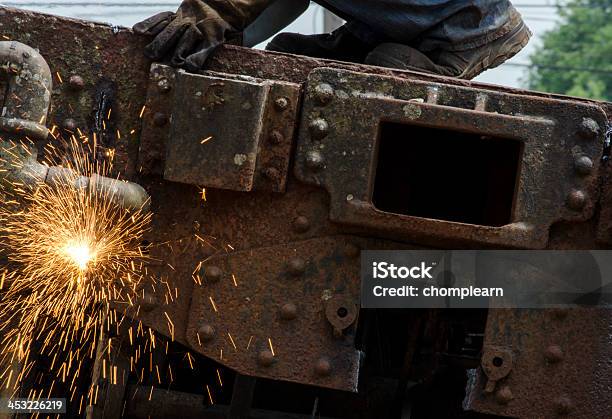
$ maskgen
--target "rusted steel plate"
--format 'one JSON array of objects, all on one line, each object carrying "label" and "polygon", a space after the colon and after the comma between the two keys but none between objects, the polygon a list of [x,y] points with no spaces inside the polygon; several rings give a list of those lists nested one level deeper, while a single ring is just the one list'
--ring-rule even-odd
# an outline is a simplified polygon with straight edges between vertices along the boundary
[{"label": "rusted steel plate", "polygon": [[[597,173],[603,149],[606,116],[598,106],[523,97],[429,83],[368,75],[331,69],[317,69],[310,75],[303,113],[296,162],[296,175],[302,181],[324,187],[331,195],[330,217],[334,221],[403,234],[407,237],[450,239],[479,244],[533,248],[543,248],[547,245],[550,226],[559,221],[583,221],[591,217],[598,198]],[[515,198],[504,205],[513,207],[511,219],[498,226],[478,225],[467,222],[453,222],[395,213],[377,208],[373,201],[377,165],[402,164],[395,161],[378,161],[382,122],[409,125],[404,135],[391,140],[414,143],[432,141],[409,131],[423,128],[445,130],[445,135],[472,134],[486,141],[514,140],[521,143],[520,165],[511,174],[518,179],[510,191]],[[466,159],[465,165],[487,165],[486,160],[512,157],[504,154],[499,156],[485,154],[476,161]],[[449,172],[441,166],[438,170],[446,173],[447,181],[462,174]],[[400,186],[387,194],[411,194]],[[422,155],[423,159],[435,160],[429,155]],[[581,161],[589,162],[588,167],[581,165]],[[459,201],[446,204],[460,206]],[[572,108],[571,116],[567,112],[568,106]],[[431,136],[442,135],[427,131]]]},{"label": "rusted steel plate", "polygon": [[293,83],[269,81],[218,73],[191,74],[155,63],[152,67],[141,145],[141,166],[145,173],[163,173],[166,180],[214,188],[241,191],[250,191],[254,188],[279,192],[285,190],[299,100],[299,87]]},{"label": "rusted steel plate", "polygon": [[608,417],[612,407],[610,392],[612,385],[612,336],[609,332],[612,321],[612,311],[602,309],[571,308],[561,308],[548,310],[512,310],[492,309],[489,314],[483,351],[482,369],[478,370],[468,386],[465,407],[479,412],[511,417],[537,418],[562,416],[576,418]]},{"label": "rusted steel plate", "polygon": [[207,261],[199,272],[204,285],[194,287],[186,338],[193,349],[243,374],[285,380],[356,392],[361,353],[354,346],[360,285],[359,276],[359,250],[345,237],[330,237],[236,253]]}]

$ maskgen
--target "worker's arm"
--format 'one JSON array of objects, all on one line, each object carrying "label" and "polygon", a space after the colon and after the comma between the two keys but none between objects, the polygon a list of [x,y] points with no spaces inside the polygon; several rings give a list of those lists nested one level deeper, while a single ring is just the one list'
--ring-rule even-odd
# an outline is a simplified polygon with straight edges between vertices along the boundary
[{"label": "worker's arm", "polygon": [[154,16],[134,26],[134,30],[138,33],[152,35],[156,38],[146,47],[146,55],[155,60],[161,60],[168,56],[173,65],[182,66],[192,70],[200,69],[211,52],[233,35],[241,32],[261,14],[274,0],[184,0],[176,13],[165,12]]}]

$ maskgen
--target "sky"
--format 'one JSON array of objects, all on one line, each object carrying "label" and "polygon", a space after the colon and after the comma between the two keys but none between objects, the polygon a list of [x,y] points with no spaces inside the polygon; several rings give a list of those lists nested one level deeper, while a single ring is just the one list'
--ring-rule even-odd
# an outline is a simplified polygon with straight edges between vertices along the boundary
[{"label": "sky", "polygon": [[[160,11],[173,10],[180,4],[180,0],[22,0],[4,1],[0,0],[0,4],[11,7],[19,7],[59,15],[110,23],[114,25],[130,26],[139,21]],[[524,87],[525,66],[529,61],[529,55],[533,53],[535,47],[540,42],[540,38],[543,33],[555,27],[555,23],[558,18],[553,0],[518,0],[513,2],[534,34],[531,42],[523,51],[500,67],[488,71],[479,76],[477,80],[488,83],[504,85],[514,87]],[[310,8],[295,22],[286,29],[286,31],[306,34],[319,33],[323,32],[323,10],[320,6],[312,4]]]}]

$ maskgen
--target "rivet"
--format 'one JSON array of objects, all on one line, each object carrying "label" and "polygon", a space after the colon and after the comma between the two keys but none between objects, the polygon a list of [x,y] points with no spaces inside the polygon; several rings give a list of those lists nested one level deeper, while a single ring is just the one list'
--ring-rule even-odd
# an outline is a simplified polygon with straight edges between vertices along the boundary
[{"label": "rivet", "polygon": [[279,179],[280,175],[280,174],[279,170],[273,167],[267,167],[263,169],[263,175],[270,180],[275,181]]},{"label": "rivet", "polygon": [[281,307],[280,311],[280,315],[282,319],[287,320],[292,320],[296,318],[297,316],[297,307],[295,304],[291,303],[286,303]]},{"label": "rivet", "polygon": [[215,266],[208,266],[203,268],[204,272],[204,276],[208,281],[213,282],[217,282],[222,278],[223,274],[223,272],[219,267]]},{"label": "rivet", "polygon": [[295,231],[299,233],[303,233],[307,232],[310,228],[310,222],[308,218],[304,216],[299,216],[294,219],[293,223],[293,227]]},{"label": "rivet", "polygon": [[320,358],[315,364],[315,372],[317,375],[322,377],[330,375],[332,368],[330,361],[326,358]]},{"label": "rivet", "polygon": [[560,346],[556,345],[551,345],[546,348],[544,355],[547,360],[552,363],[556,363],[562,361],[564,357],[563,351],[562,350]]},{"label": "rivet", "polygon": [[329,125],[325,119],[318,118],[311,121],[309,125],[309,131],[311,135],[314,140],[321,140],[327,136],[329,132]]},{"label": "rivet", "polygon": [[571,400],[566,396],[561,396],[554,400],[554,402],[555,408],[559,414],[567,414],[572,410],[573,404]]},{"label": "rivet", "polygon": [[600,132],[600,126],[596,121],[591,118],[583,118],[579,128],[578,132],[581,137],[586,140],[590,140],[594,139],[599,136]]},{"label": "rivet", "polygon": [[288,264],[289,273],[293,275],[294,276],[299,276],[303,274],[304,274],[306,267],[306,262],[302,259],[298,257],[295,257],[290,260]]},{"label": "rivet", "polygon": [[282,97],[277,99],[276,100],[274,104],[275,104],[275,108],[279,111],[283,111],[287,109],[289,105],[289,101],[286,97]]},{"label": "rivet", "polygon": [[332,86],[326,83],[321,83],[315,87],[315,96],[317,100],[321,105],[325,105],[329,103],[333,98],[334,94],[334,90]]},{"label": "rivet", "polygon": [[319,151],[315,150],[311,150],[306,153],[306,166],[312,170],[319,170],[323,168],[324,166],[324,161],[323,157]]},{"label": "rivet", "polygon": [[567,206],[571,209],[577,211],[581,211],[585,207],[587,199],[585,193],[579,190],[572,190],[568,196],[567,201]]},{"label": "rivet", "polygon": [[163,78],[159,80],[158,85],[159,90],[163,93],[167,93],[171,90],[171,86],[169,81],[167,78]]},{"label": "rivet", "polygon": [[594,167],[593,162],[589,157],[585,156],[581,156],[577,158],[576,159],[574,163],[574,164],[576,172],[580,174],[581,175],[587,175],[591,173]]},{"label": "rivet", "polygon": [[160,112],[156,112],[153,118],[153,122],[155,126],[162,127],[166,125],[169,121],[168,117],[163,113]]},{"label": "rivet", "polygon": [[198,335],[202,340],[206,341],[210,341],[214,338],[215,332],[214,328],[210,325],[206,324],[202,326],[201,326],[198,331]]},{"label": "rivet", "polygon": [[500,404],[507,404],[514,398],[513,394],[511,390],[508,386],[502,386],[496,393],[496,401]]},{"label": "rivet", "polygon": [[270,143],[276,145],[278,145],[284,142],[284,138],[283,134],[279,131],[277,130],[273,130],[270,134],[269,139]]},{"label": "rivet", "polygon": [[266,367],[270,367],[275,361],[274,355],[273,355],[271,351],[267,350],[263,350],[259,352],[258,356],[257,361],[260,366]]},{"label": "rivet", "polygon": [[149,293],[150,294],[145,294],[143,298],[141,299],[140,306],[141,307],[143,311],[148,312],[152,311],[157,305],[157,300],[155,296]]},{"label": "rivet", "polygon": [[84,88],[85,84],[84,80],[81,76],[77,75],[74,75],[70,77],[69,81],[69,85],[72,89],[76,91],[81,90]]},{"label": "rivet", "polygon": [[75,120],[71,118],[66,118],[68,119],[64,120],[63,125],[64,129],[71,131],[75,131],[77,127],[77,124]]}]

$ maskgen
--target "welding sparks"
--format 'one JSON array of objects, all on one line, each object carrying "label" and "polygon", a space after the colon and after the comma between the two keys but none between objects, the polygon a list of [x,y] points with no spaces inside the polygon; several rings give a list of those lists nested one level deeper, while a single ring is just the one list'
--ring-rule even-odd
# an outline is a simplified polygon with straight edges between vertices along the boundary
[{"label": "welding sparks", "polygon": [[[146,257],[141,245],[142,236],[148,227],[152,215],[143,209],[127,210],[118,205],[111,188],[89,187],[82,181],[112,174],[112,158],[94,164],[89,157],[105,153],[94,153],[73,137],[68,141],[62,140],[45,147],[42,164],[47,167],[58,167],[54,180],[40,179],[28,171],[28,159],[33,156],[27,143],[0,140],[0,252],[8,261],[8,267],[2,275],[2,289],[0,298],[0,385],[15,391],[33,368],[34,359],[42,354],[54,359],[50,368],[61,382],[71,383],[71,394],[76,391],[75,383],[82,361],[95,358],[95,346],[107,331],[118,328],[124,316],[112,307],[121,306],[128,310],[138,302],[138,285],[144,280]],[[17,170],[21,177],[2,176],[1,170],[8,172]],[[20,365],[16,373],[5,365]],[[111,371],[116,381],[116,371]]]}]

